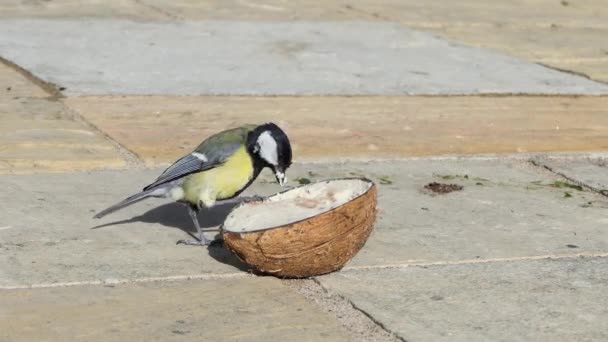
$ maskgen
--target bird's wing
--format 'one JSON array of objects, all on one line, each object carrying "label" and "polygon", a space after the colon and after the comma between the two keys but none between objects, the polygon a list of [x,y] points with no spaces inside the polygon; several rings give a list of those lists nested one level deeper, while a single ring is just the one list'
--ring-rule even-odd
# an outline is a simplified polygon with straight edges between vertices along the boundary
[{"label": "bird's wing", "polygon": [[252,130],[253,125],[246,125],[241,127],[225,131],[212,136],[203,141],[193,152],[181,158],[169,167],[152,183],[144,188],[144,191],[181,178],[190,174],[207,170],[220,166],[241,147],[245,145],[248,133]]}]

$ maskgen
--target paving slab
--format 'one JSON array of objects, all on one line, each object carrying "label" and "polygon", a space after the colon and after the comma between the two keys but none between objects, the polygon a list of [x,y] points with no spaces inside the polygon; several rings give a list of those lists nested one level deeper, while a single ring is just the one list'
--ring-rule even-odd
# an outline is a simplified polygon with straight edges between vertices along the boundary
[{"label": "paving slab", "polygon": [[169,163],[196,146],[206,137],[220,130],[250,122],[275,121],[286,129],[293,141],[296,160],[334,160],[338,158],[383,158],[451,154],[505,153],[567,151],[608,151],[608,117],[605,110],[608,106],[608,97],[324,97],[78,97],[65,99],[64,103],[136,154],[150,166]]},{"label": "paving slab", "polygon": [[[379,183],[380,216],[376,229],[365,246],[347,266],[351,268],[384,267],[414,263],[507,259],[535,256],[608,253],[605,209],[608,199],[593,192],[560,187],[554,175],[519,161],[453,159],[335,164],[295,164],[288,174],[293,186],[304,179],[313,180],[349,176],[367,176]],[[69,283],[95,283],[157,278],[180,278],[246,274],[248,270],[220,246],[205,248],[175,245],[176,240],[188,238],[187,232],[195,231],[184,207],[158,198],[144,201],[99,220],[92,219],[94,213],[137,191],[157,176],[161,169],[55,174],[14,175],[0,176],[1,188],[0,203],[11,203],[0,212],[0,287],[54,286]],[[434,181],[461,184],[464,190],[434,197],[423,191],[426,184]],[[270,194],[280,190],[267,170],[245,194]],[[215,227],[223,221],[231,208],[222,205],[200,220],[203,227]]]},{"label": "paving slab", "polygon": [[411,30],[395,23],[367,22],[273,22],[215,21],[160,23],[147,23],[118,20],[0,20],[0,55],[20,65],[45,80],[66,88],[65,95],[379,95],[513,93],[544,94],[608,94],[608,86],[585,78],[557,71],[500,54],[448,41],[423,32]]},{"label": "paving slab", "polygon": [[26,340],[30,341],[101,340],[135,340],[158,341],[176,340],[199,341],[266,341],[270,340],[309,341],[317,340],[348,341],[346,334],[335,320],[275,279],[246,277],[238,279],[219,279],[200,281],[146,283],[110,286],[84,286],[27,290],[0,290],[0,340],[7,341]]},{"label": "paving slab", "polygon": [[583,184],[607,195],[608,197],[608,164],[606,158],[547,158],[537,157],[533,160],[540,165],[547,167],[554,172],[565,176],[581,184]]},{"label": "paving slab", "polygon": [[17,84],[16,91],[30,97],[17,97],[5,99],[0,102],[0,173],[23,173],[47,171],[86,170],[93,169],[120,168],[126,165],[117,148],[100,134],[90,129],[80,122],[76,121],[73,117],[60,102],[35,97],[43,95],[36,91],[30,92],[28,87],[21,87]]},{"label": "paving slab", "polygon": [[[599,254],[608,252],[608,238],[605,228],[607,221],[605,217],[606,198],[589,191],[581,191],[565,186],[562,179],[556,178],[516,161],[501,161],[497,160],[473,161],[464,159],[452,161],[442,160],[429,161],[387,162],[365,167],[358,167],[352,164],[345,166],[354,174],[369,175],[380,184],[379,206],[381,212],[376,231],[365,247],[350,263],[348,267],[363,268],[370,266],[392,266],[412,263],[443,262],[471,260],[515,259],[532,256],[569,255],[582,253]],[[431,182],[462,185],[464,190],[435,196],[424,187]]]},{"label": "paving slab", "polygon": [[418,267],[360,272],[343,272],[317,278],[323,286],[348,298],[357,307],[376,319],[382,325],[408,341],[601,341],[608,339],[608,298],[605,294],[608,289],[608,258],[577,258],[564,260],[547,260]]},{"label": "paving slab", "polygon": [[494,1],[472,0],[453,2],[438,0],[422,2],[410,0],[387,0],[385,1],[362,1],[355,4],[345,5],[353,10],[379,20],[394,20],[412,28],[430,31],[443,37],[460,41],[473,46],[494,49],[516,57],[538,62],[557,68],[585,74],[593,79],[608,82],[607,56],[604,42],[608,27],[606,19],[608,12],[603,1],[599,0],[581,2],[542,0]]},{"label": "paving slab", "polygon": [[70,18],[93,18],[114,19],[119,18],[133,20],[159,20],[168,19],[169,17],[158,10],[141,4],[140,1],[130,0],[54,0],[50,1],[42,0],[3,0],[0,4],[0,18],[47,18],[51,19]]}]

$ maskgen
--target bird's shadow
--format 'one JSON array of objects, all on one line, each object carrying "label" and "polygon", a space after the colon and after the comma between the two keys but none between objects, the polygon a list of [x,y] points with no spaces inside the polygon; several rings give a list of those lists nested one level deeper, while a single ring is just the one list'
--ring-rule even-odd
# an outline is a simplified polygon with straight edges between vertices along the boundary
[{"label": "bird's shadow", "polygon": [[[174,202],[170,203],[164,204],[147,211],[143,214],[129,219],[111,222],[92,227],[91,229],[96,229],[139,222],[148,223],[156,223],[171,228],[176,228],[181,230],[189,235],[194,239],[199,239],[194,234],[196,230],[185,205]],[[220,204],[206,210],[198,215],[199,224],[204,231],[217,231],[218,226],[222,224],[231,211],[238,203]],[[242,271],[249,271],[249,268],[223,246],[223,242],[217,234],[213,243],[207,249],[210,256],[220,262],[234,267]],[[195,246],[190,246],[180,245],[179,248],[198,248]]]}]

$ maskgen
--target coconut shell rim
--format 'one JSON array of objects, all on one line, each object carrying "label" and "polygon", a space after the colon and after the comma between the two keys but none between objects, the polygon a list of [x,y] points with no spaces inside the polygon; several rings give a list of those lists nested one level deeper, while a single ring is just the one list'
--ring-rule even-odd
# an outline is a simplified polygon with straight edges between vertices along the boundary
[{"label": "coconut shell rim", "polygon": [[[315,215],[307,217],[303,219],[289,222],[276,226],[248,231],[240,232],[225,229],[224,224],[225,220],[220,227],[220,231],[235,234],[245,234],[256,233],[271,230],[284,228],[288,228],[288,226],[303,222],[319,216],[327,214],[345,206],[368,193],[375,186],[375,182],[367,177],[343,177],[339,178],[334,178],[308,183],[310,184],[304,184],[278,192],[265,198],[270,198],[293,190],[320,183],[344,180],[358,180],[366,182],[371,185],[367,189],[355,197],[333,208]],[[230,216],[233,211],[243,206],[258,202],[262,202],[265,200],[259,200],[241,203],[230,210],[230,211],[226,217]]]}]

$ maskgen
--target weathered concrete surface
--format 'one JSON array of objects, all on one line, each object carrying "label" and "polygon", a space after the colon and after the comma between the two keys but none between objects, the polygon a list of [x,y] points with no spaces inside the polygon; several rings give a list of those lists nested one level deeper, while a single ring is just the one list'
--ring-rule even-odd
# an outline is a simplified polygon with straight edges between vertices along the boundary
[{"label": "weathered concrete surface", "polygon": [[608,33],[608,10],[603,0],[595,0],[582,2],[542,0],[492,1],[477,0],[457,1],[431,0],[423,2],[411,0],[388,0],[384,1],[362,1],[355,3],[343,4],[353,11],[367,15],[370,19],[396,21],[413,28],[430,31],[446,38],[458,40],[474,46],[494,49],[521,58],[547,64],[557,68],[564,69],[586,74],[595,80],[608,81],[608,58],[605,47],[605,38]]},{"label": "weathered concrete surface", "polygon": [[548,168],[555,173],[563,175],[579,183],[587,186],[608,196],[608,166],[607,159],[603,158],[585,158],[583,159],[536,157],[533,162]]},{"label": "weathered concrete surface", "polygon": [[461,41],[472,46],[497,50],[522,59],[536,62],[562,70],[567,70],[585,75],[597,81],[608,82],[608,49],[603,48],[608,34],[608,27],[600,28],[578,27],[561,27],[560,24],[554,24],[558,26],[549,28],[527,27],[517,27],[513,28],[505,27],[454,27],[431,30],[447,38]]},{"label": "weathered concrete surface", "polygon": [[[296,177],[306,177],[312,180],[365,174],[380,183],[379,202],[381,212],[377,227],[367,244],[347,266],[355,268],[400,265],[416,262],[434,262],[503,259],[550,255],[596,254],[608,252],[605,208],[608,199],[591,192],[550,186],[556,178],[522,162],[459,160],[413,160],[397,162],[295,165],[287,174],[294,185]],[[246,272],[246,268],[221,247],[202,248],[175,245],[176,240],[189,237],[185,232],[194,230],[184,207],[156,199],[141,202],[100,220],[91,219],[94,213],[139,190],[162,170],[131,171],[1,176],[0,203],[12,203],[0,212],[0,286],[7,288],[76,282],[101,282],[115,279],[129,281],[154,277],[197,277],[212,274],[230,274]],[[463,184],[465,190],[441,196],[431,196],[420,191],[424,185],[433,181]],[[257,193],[268,194],[280,190],[269,171],[245,194]],[[230,208],[220,207],[210,215],[201,217],[203,227],[214,227],[222,222]],[[595,206],[583,206],[592,200]]]},{"label": "weathered concrete surface", "polygon": [[0,4],[0,18],[48,18],[52,19],[67,18],[94,18],[115,19],[119,18],[133,20],[162,20],[169,17],[160,11],[144,5],[139,1],[133,0],[21,0],[3,0]]},{"label": "weathered concrete surface", "polygon": [[[342,173],[351,172],[355,174],[369,175],[378,182],[391,184],[380,185],[379,205],[381,212],[377,229],[362,251],[356,256],[348,266],[353,267],[400,265],[415,262],[439,262],[459,260],[471,260],[514,259],[531,256],[556,255],[570,255],[576,253],[608,253],[608,233],[605,228],[608,221],[605,216],[606,198],[588,191],[579,191],[564,186],[549,174],[515,161],[420,160],[416,161],[376,163],[370,166],[345,165]],[[464,186],[463,190],[445,195],[429,196],[423,187],[432,181],[444,183],[454,183]],[[332,174],[338,176],[341,172],[332,170]],[[317,172],[318,167],[311,167],[312,172]]]},{"label": "weathered concrete surface", "polygon": [[200,281],[149,283],[113,286],[85,286],[28,290],[0,290],[0,341],[40,341],[85,340],[89,341],[112,340],[165,341],[169,340],[208,341],[267,341],[272,340],[311,341],[316,340],[347,341],[345,333],[335,320],[272,278],[219,279]]},{"label": "weathered concrete surface", "polygon": [[67,105],[139,156],[150,166],[171,162],[197,145],[206,137],[220,130],[247,122],[275,121],[285,128],[293,141],[296,161],[357,157],[372,158],[456,154],[535,152],[560,151],[608,151],[608,97],[327,97],[79,97],[64,99]]},{"label": "weathered concrete surface", "polygon": [[21,84],[16,83],[16,91],[24,96],[32,95],[33,97],[26,97],[0,98],[0,156],[0,173],[22,173],[46,171],[85,170],[124,167],[126,164],[116,148],[102,136],[79,122],[75,121],[60,102],[35,97],[39,97],[45,95],[36,90],[29,92],[30,86],[26,83]]},{"label": "weathered concrete surface", "polygon": [[[67,95],[313,95],[384,95],[429,94],[525,93],[534,94],[608,94],[608,86],[577,76],[556,71],[499,54],[447,41],[424,32],[414,31],[393,23],[346,22],[262,22],[216,21],[165,23],[142,23],[114,20],[61,21],[57,20],[1,20],[0,25],[0,54],[46,80],[67,88]],[[45,55],[44,63],[40,62],[40,55]]]},{"label": "weathered concrete surface", "polygon": [[[13,203],[0,212],[0,241],[1,249],[0,285],[5,287],[43,284],[147,278],[147,277],[192,276],[210,273],[233,273],[238,271],[236,261],[221,248],[182,248],[174,244],[177,240],[191,238],[183,231],[195,231],[185,208],[178,204],[164,205],[168,202],[151,200],[101,220],[93,220],[94,213],[123,198],[131,192],[139,191],[146,181],[154,179],[158,172],[119,171],[121,172],[46,174],[11,176],[2,176],[0,182],[5,190],[1,196],[3,203]],[[227,208],[223,207],[202,222],[204,226],[212,226],[220,224]],[[118,221],[116,225],[93,229],[91,228]]]},{"label": "weathered concrete surface", "polygon": [[323,286],[346,297],[386,327],[408,341],[605,341],[608,337],[608,258],[577,258],[562,260],[547,260],[418,267],[361,272],[347,271],[318,278]]}]

